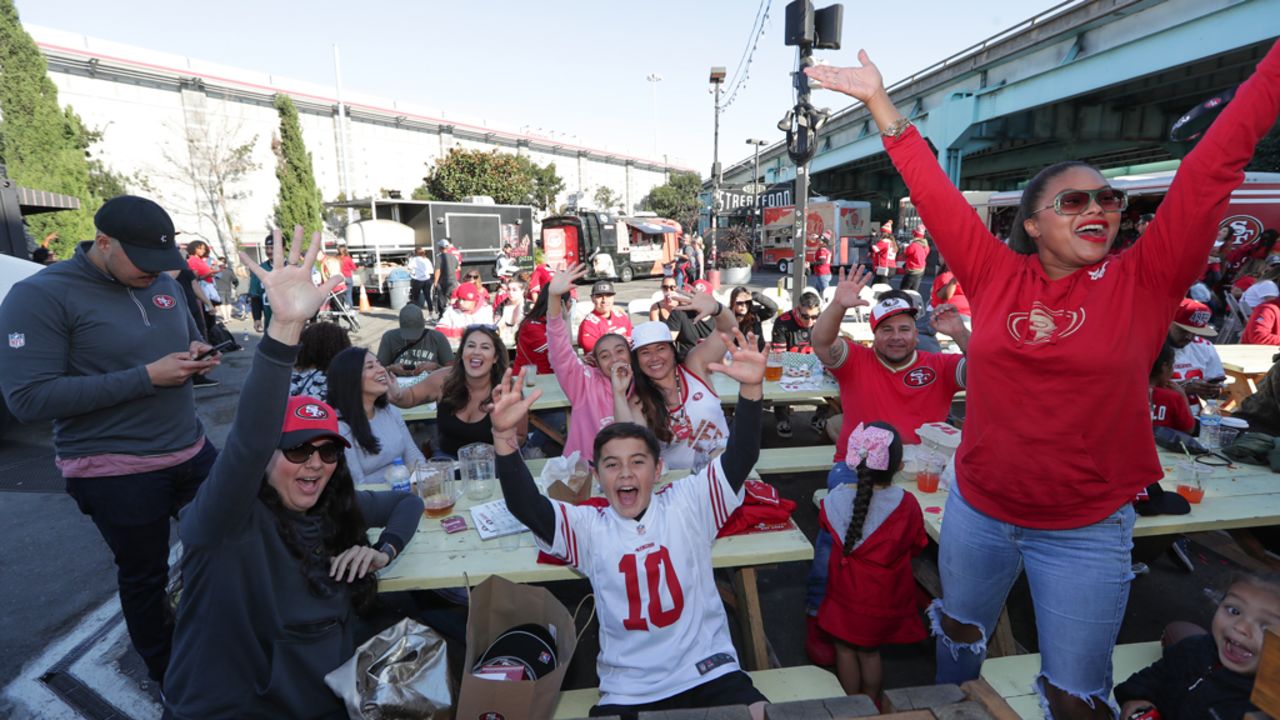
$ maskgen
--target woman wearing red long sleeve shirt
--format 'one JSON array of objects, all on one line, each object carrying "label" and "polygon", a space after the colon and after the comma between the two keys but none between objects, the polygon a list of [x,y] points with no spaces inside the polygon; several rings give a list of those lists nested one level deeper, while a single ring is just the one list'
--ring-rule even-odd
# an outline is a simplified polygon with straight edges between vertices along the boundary
[{"label": "woman wearing red long sleeve shirt", "polygon": [[859,98],[869,109],[923,219],[969,297],[974,320],[969,349],[969,399],[964,436],[956,458],[957,482],[946,502],[939,561],[944,599],[930,608],[936,634],[939,682],[956,682],[978,677],[989,637],[1014,579],[1025,568],[1032,592],[1043,664],[1036,684],[1054,718],[1111,717],[1111,653],[1127,601],[1133,516],[1130,500],[1142,488],[1162,477],[1150,428],[1147,376],[1181,297],[1202,271],[1216,227],[1257,143],[1280,115],[1280,45],[1273,47],[1193,151],[1188,154],[1146,234],[1132,248],[1109,257],[1127,201],[1093,167],[1079,162],[1059,163],[1040,172],[1026,187],[1008,248],[993,237],[944,174],[928,144],[891,103],[878,70],[862,51],[859,68],[810,67],[804,71],[824,86]]},{"label": "woman wearing red long sleeve shirt", "polygon": [[1246,327],[1241,338],[1241,342],[1247,344],[1280,345],[1280,298],[1274,298],[1261,304],[1253,310]]}]

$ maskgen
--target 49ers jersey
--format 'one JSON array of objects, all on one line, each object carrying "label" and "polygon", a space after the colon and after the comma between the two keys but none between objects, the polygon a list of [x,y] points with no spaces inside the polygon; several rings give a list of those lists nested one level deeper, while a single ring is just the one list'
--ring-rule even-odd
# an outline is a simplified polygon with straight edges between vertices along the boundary
[{"label": "49ers jersey", "polygon": [[739,669],[722,603],[714,580],[710,549],[721,526],[742,502],[742,492],[734,493],[725,478],[719,458],[701,471],[669,485],[655,495],[640,521],[620,517],[611,507],[576,506],[552,500],[556,516],[555,540],[550,547],[538,540],[541,549],[568,562],[589,578],[596,598],[601,648],[597,661],[602,704],[636,705],[664,699]]}]

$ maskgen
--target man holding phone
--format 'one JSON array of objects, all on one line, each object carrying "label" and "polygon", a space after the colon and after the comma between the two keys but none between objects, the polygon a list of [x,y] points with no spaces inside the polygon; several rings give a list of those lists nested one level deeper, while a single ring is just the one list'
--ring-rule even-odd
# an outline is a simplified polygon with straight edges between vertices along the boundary
[{"label": "man holding phone", "polygon": [[71,259],[48,267],[14,286],[0,307],[0,331],[8,340],[0,349],[0,387],[14,416],[25,422],[52,421],[57,464],[80,510],[91,517],[115,557],[121,603],[131,640],[155,681],[162,681],[168,662],[172,629],[165,592],[168,573],[169,521],[192,498],[218,455],[195,413],[192,377],[219,365],[218,354],[196,359],[212,348],[202,340],[180,286],[167,272],[186,265],[176,245],[174,226],[168,214],[156,203],[134,195],[109,199],[95,215],[96,237],[81,244]]},{"label": "man holding phone", "polygon": [[1225,371],[1215,347],[1207,338],[1216,336],[1217,332],[1210,323],[1211,310],[1202,303],[1187,298],[1182,301],[1170,326],[1168,341],[1175,348],[1173,380],[1181,385],[1192,405],[1198,407],[1197,399],[1215,399],[1220,396],[1225,378]]}]

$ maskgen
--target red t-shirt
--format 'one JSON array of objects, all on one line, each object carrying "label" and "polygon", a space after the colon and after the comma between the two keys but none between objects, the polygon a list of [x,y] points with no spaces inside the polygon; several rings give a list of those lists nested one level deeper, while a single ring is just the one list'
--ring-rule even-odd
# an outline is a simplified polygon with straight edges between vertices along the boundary
[{"label": "red t-shirt", "polygon": [[200,281],[209,281],[213,275],[210,265],[202,258],[195,255],[189,255],[187,258],[187,265]]},{"label": "red t-shirt", "polygon": [[886,367],[873,350],[845,339],[848,351],[842,364],[830,370],[840,386],[840,397],[844,416],[833,462],[843,462],[846,456],[848,439],[858,424],[879,421],[887,422],[897,430],[904,443],[913,444],[920,443],[915,430],[926,423],[947,420],[954,393],[964,388],[958,374],[964,359],[963,355],[918,352],[915,362],[906,368],[895,372]]},{"label": "red t-shirt", "polygon": [[552,274],[545,263],[537,265],[531,274],[529,284],[529,294],[531,298],[535,290],[539,290],[552,279]]},{"label": "red t-shirt", "polygon": [[913,241],[909,243],[904,252],[905,258],[905,271],[913,273],[921,273],[925,270],[929,253],[929,247],[922,243]]},{"label": "red t-shirt", "polygon": [[1280,298],[1275,298],[1262,303],[1254,309],[1244,330],[1241,339],[1242,344],[1280,345]]},{"label": "red t-shirt", "polygon": [[813,272],[816,275],[832,275],[832,270],[831,265],[832,253],[829,248],[822,246],[815,251],[814,259]]},{"label": "red t-shirt", "polygon": [[350,255],[340,256],[340,262],[341,274],[347,278],[353,278],[357,267],[356,263]]},{"label": "red t-shirt", "polygon": [[524,366],[533,366],[538,374],[552,374],[553,370],[550,365],[546,318],[531,319],[521,324],[517,333],[515,358],[513,364],[513,370],[518,373]]},{"label": "red t-shirt", "polygon": [[941,290],[956,277],[949,270],[937,275],[934,279],[931,286],[931,303],[934,308],[947,303],[953,304],[962,315],[971,316],[972,314],[968,299],[959,283],[955,284],[953,296],[949,299],[943,299],[940,294]]},{"label": "red t-shirt", "polygon": [[896,248],[894,242],[888,238],[882,237],[879,241],[874,244],[871,249],[872,269],[883,269],[896,270]]},{"label": "red t-shirt", "polygon": [[1188,401],[1185,396],[1175,390],[1158,387],[1153,387],[1151,391],[1151,417],[1153,426],[1162,427],[1169,427],[1183,432],[1190,433],[1195,429],[1195,419],[1190,412]]},{"label": "red t-shirt", "polygon": [[620,334],[629,339],[631,338],[632,325],[626,312],[618,308],[613,308],[611,315],[606,318],[597,314],[594,310],[588,314],[579,327],[578,336],[578,343],[584,352],[591,352],[596,342],[605,335],[613,333]]},{"label": "red t-shirt", "polygon": [[914,128],[884,142],[938,248],[969,293],[975,319],[970,341],[966,424],[956,460],[957,479],[969,504],[1000,521],[1041,529],[1071,529],[1100,521],[1133,499],[1139,490],[1162,477],[1150,424],[1148,373],[1184,292],[1202,273],[1219,222],[1259,139],[1269,131],[1280,111],[1280,45],[1275,45],[1181,165],[1146,234],[1133,247],[1061,279],[1049,280],[1036,255],[1018,255],[992,236],[944,174],[933,151]]}]

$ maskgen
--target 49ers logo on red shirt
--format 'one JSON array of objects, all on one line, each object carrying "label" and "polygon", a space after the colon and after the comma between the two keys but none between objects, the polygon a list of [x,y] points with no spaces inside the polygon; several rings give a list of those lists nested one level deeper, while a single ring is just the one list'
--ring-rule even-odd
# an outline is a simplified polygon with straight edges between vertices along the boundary
[{"label": "49ers logo on red shirt", "polygon": [[152,301],[155,306],[161,309],[171,309],[176,306],[176,300],[172,296],[165,294],[159,294],[152,297]]},{"label": "49ers logo on red shirt", "polygon": [[934,382],[937,378],[937,374],[932,368],[926,367],[920,367],[907,372],[903,377],[903,383],[909,387],[917,388],[924,387]]}]

